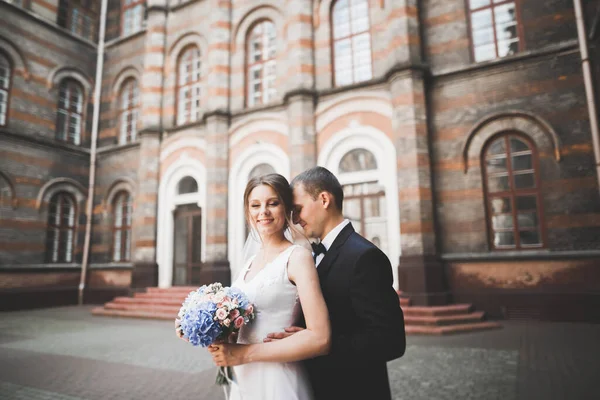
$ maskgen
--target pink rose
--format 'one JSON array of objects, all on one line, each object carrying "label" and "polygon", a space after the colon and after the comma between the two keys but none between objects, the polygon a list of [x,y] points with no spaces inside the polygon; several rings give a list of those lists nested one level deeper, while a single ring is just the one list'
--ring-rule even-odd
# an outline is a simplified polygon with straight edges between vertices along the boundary
[{"label": "pink rose", "polygon": [[227,319],[223,320],[223,324],[225,327],[229,327],[231,323],[231,320],[229,318],[225,318]]},{"label": "pink rose", "polygon": [[230,314],[230,317],[232,320],[238,318],[236,317],[240,316],[240,313],[238,309],[234,309]]},{"label": "pink rose", "polygon": [[234,321],[234,327],[238,329],[244,324],[244,320],[243,317],[239,316]]},{"label": "pink rose", "polygon": [[254,309],[253,310],[253,305],[249,305],[247,309],[245,311],[245,315],[247,316],[253,313]]},{"label": "pink rose", "polygon": [[226,319],[228,315],[228,313],[224,308],[220,308],[216,311],[216,315],[217,319],[222,320]]}]

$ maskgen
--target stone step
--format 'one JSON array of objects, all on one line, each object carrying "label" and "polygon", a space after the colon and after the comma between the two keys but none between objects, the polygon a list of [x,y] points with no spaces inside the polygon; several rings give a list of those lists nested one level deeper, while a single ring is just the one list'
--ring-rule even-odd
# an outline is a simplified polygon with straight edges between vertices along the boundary
[{"label": "stone step", "polygon": [[177,286],[175,287],[166,288],[152,287],[148,287],[147,289],[147,293],[176,293],[185,292],[186,294],[199,288],[196,286]]},{"label": "stone step", "polygon": [[174,321],[175,317],[172,313],[164,313],[150,312],[135,310],[122,310],[106,309],[102,307],[97,307],[92,310],[92,314],[98,316],[118,317],[129,318],[153,319],[158,320],[169,320]]},{"label": "stone step", "polygon": [[112,300],[113,303],[142,304],[154,304],[176,306],[181,306],[184,299],[178,300],[180,299],[164,298],[143,298],[137,297],[133,298],[129,297],[117,297]]},{"label": "stone step", "polygon": [[404,316],[405,325],[418,326],[445,326],[453,324],[461,324],[482,321],[484,317],[484,312],[473,312],[466,314],[447,315],[437,316]]},{"label": "stone step", "polygon": [[487,321],[481,321],[481,322],[443,326],[412,325],[407,325],[405,328],[407,335],[417,335],[421,334],[432,335],[445,335],[459,333],[464,333],[477,331],[491,329],[497,329],[502,327],[499,323]]},{"label": "stone step", "polygon": [[412,306],[402,307],[403,312],[405,316],[442,316],[462,314],[469,313],[472,308],[472,304],[452,304],[454,305],[438,306]]},{"label": "stone step", "polygon": [[189,292],[173,293],[153,293],[139,292],[134,294],[134,298],[138,298],[163,299],[171,299],[183,301],[187,297],[188,293]]},{"label": "stone step", "polygon": [[178,313],[180,309],[180,306],[175,306],[152,304],[142,304],[120,303],[109,302],[104,305],[104,309],[117,310],[137,311],[148,312],[165,313],[169,313],[175,317]]},{"label": "stone step", "polygon": [[402,307],[405,307],[410,306],[410,299],[408,298],[400,297],[399,299],[401,308]]}]

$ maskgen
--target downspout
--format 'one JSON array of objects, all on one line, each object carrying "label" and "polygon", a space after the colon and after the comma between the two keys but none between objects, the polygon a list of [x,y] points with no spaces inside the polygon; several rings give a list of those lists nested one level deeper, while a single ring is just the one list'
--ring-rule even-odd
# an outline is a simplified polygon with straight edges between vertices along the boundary
[{"label": "downspout", "polygon": [[93,102],[94,100],[90,156],[90,161],[89,182],[86,206],[86,225],[80,281],[78,289],[78,304],[82,305],[90,253],[91,233],[93,218],[93,204],[95,184],[98,126],[99,122],[100,102],[104,53],[104,44],[107,4],[107,0],[102,0],[101,7],[96,69]]},{"label": "downspout", "polygon": [[600,188],[600,137],[598,125],[598,118],[596,109],[595,98],[589,56],[587,38],[581,0],[574,0],[574,6],[578,35],[584,81],[592,139],[596,170],[599,188]]}]

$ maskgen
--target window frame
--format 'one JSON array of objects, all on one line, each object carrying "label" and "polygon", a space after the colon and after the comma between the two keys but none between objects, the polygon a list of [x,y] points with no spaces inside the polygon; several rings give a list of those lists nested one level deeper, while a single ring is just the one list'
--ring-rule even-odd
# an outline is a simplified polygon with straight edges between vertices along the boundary
[{"label": "window frame", "polygon": [[[277,26],[270,18],[261,18],[254,22],[249,28],[246,33],[244,48],[245,52],[244,75],[245,73],[245,104],[246,108],[265,106],[273,103],[277,95],[277,68],[278,64],[277,59],[278,55],[277,40]],[[252,36],[255,29],[263,23],[269,23],[273,26],[275,33],[275,38],[274,42],[275,50],[275,57],[250,63],[251,50],[250,47],[250,39]],[[261,99],[259,103],[254,100],[254,95],[250,96],[251,83],[250,74],[251,68],[257,65],[262,65],[262,72],[260,80],[262,86],[261,91]],[[270,62],[274,62],[275,66],[274,71],[275,89],[273,94],[266,102],[264,98],[266,93],[265,88],[266,77],[264,73],[265,69],[264,66]]]},{"label": "window frame", "polygon": [[[367,14],[368,24],[368,30],[356,34],[350,33],[351,35],[336,39],[335,38],[334,9],[339,2],[338,0],[332,2],[330,9],[330,16],[329,21],[331,29],[330,30],[330,43],[332,74],[332,87],[341,87],[353,85],[368,81],[374,79],[373,71],[374,71],[373,48],[373,40],[372,27],[370,13],[371,8],[370,5],[369,0],[363,0],[367,3],[367,7],[369,11]],[[365,33],[369,34],[371,78],[365,80],[357,81],[354,78],[354,73],[355,67],[352,37],[360,35]],[[336,74],[336,56],[335,47],[336,41],[345,40],[350,38],[351,48],[351,56],[352,66],[351,70],[352,74],[352,82],[338,85]],[[350,31],[351,29],[352,19],[351,12],[349,12],[350,24]],[[351,10],[353,0],[348,0],[349,4],[349,10]]]},{"label": "window frame", "polygon": [[[128,36],[133,35],[143,30],[144,26],[144,17],[146,6],[146,0],[131,0],[131,4],[127,4],[127,0],[121,0],[121,28],[120,30],[121,36]],[[130,30],[126,32],[126,12],[129,10],[134,10],[137,6],[141,6],[142,10],[139,23],[139,29],[134,31],[133,28],[133,19],[132,22],[132,26]]]},{"label": "window frame", "polygon": [[[99,3],[92,0],[88,0],[89,4],[86,8],[82,0],[70,0],[68,1],[59,1],[57,16],[57,24],[67,30],[72,34],[90,41],[94,42],[97,40],[99,16]],[[86,17],[90,19],[90,30],[88,36],[83,35],[83,24],[81,23]],[[77,26],[73,26],[73,16],[75,9],[80,16],[77,21]],[[61,14],[64,14],[64,21],[61,21]],[[61,10],[64,6],[65,10]]]},{"label": "window frame", "polygon": [[[85,91],[83,85],[78,81],[72,78],[65,78],[58,84],[58,97],[56,115],[56,122],[55,135],[57,140],[74,145],[79,146],[83,143],[83,130],[85,119],[85,109],[86,105],[85,96]],[[68,96],[69,104],[65,109],[61,108],[61,91],[64,84],[68,88],[70,86],[78,89],[81,97],[81,110],[79,114],[73,113],[70,109],[71,95]],[[69,134],[70,122],[70,118],[72,114],[78,115],[80,119],[79,124],[78,138],[71,140]],[[62,109],[66,114],[65,123],[66,129],[65,138],[60,137],[58,118]]]},{"label": "window frame", "polygon": [[[74,263],[76,238],[77,234],[78,220],[78,209],[76,199],[68,192],[61,191],[52,195],[48,204],[48,211],[46,221],[46,247],[45,252],[46,262],[51,264],[70,263]],[[63,218],[63,210],[60,206],[62,202],[57,204],[57,210],[59,210],[59,225],[55,225],[51,224],[51,216],[52,204],[56,199],[63,200],[68,199],[72,205],[73,211],[73,225],[64,227],[62,224]],[[63,251],[64,259],[60,258],[60,251],[61,239],[64,232],[72,232],[70,260],[67,260],[67,252]],[[57,229],[59,233],[57,240],[55,237],[51,244],[50,241],[50,231],[53,229]],[[57,259],[54,261],[55,245],[59,247],[56,249]],[[64,241],[65,246],[69,241]]]},{"label": "window frame", "polygon": [[0,87],[0,91],[6,91],[6,108],[4,116],[4,122],[0,121],[0,127],[5,127],[8,125],[9,117],[10,105],[12,85],[12,81],[14,73],[14,66],[10,57],[4,52],[0,50],[0,56],[6,60],[8,67],[7,88]]},{"label": "window frame", "polygon": [[[121,85],[121,87],[118,93],[118,114],[117,118],[119,131],[118,142],[119,145],[123,145],[135,142],[137,140],[139,112],[139,97],[140,95],[139,84],[136,78],[130,77],[125,80]],[[122,119],[126,115],[135,115],[135,122],[131,127],[131,131],[129,131],[129,124],[126,125],[128,129],[124,134]],[[129,91],[128,96],[128,108],[123,108],[123,96],[125,91]]]},{"label": "window frame", "polygon": [[[111,239],[111,244],[110,257],[113,262],[127,262],[131,261],[132,245],[132,233],[133,211],[133,199],[131,193],[126,190],[120,190],[113,198],[111,212],[112,210],[111,230],[112,234]],[[117,227],[117,204],[123,196],[125,196],[125,200],[123,204],[123,213],[121,219],[121,226]],[[117,236],[117,231],[121,231],[119,258],[115,257],[116,240]],[[127,245],[129,245],[129,254],[127,254]],[[128,235],[124,235],[123,233],[128,233]]]},{"label": "window frame", "polygon": [[[204,66],[201,49],[196,44],[189,44],[182,49],[177,59],[175,79],[175,125],[180,126],[201,121],[202,112],[201,111],[204,105],[205,92],[206,86],[205,88],[204,74],[202,73]],[[197,116],[193,120],[191,111],[192,107],[190,109],[190,116],[186,119],[180,120],[181,107],[180,96],[180,92],[185,88],[189,88],[190,94],[197,83],[200,87],[199,106],[198,105]],[[199,79],[195,81],[190,81],[184,85],[180,85],[181,69],[182,61],[188,52],[192,51],[197,49],[198,53],[198,60],[200,64]],[[193,102],[193,95],[188,98]]]},{"label": "window frame", "polygon": [[[497,134],[488,139],[482,148],[481,157],[481,167],[484,199],[489,248],[493,251],[522,251],[543,249],[548,248],[547,233],[541,188],[541,182],[539,158],[539,153],[533,141],[521,133],[513,131],[508,131]],[[498,192],[490,193],[488,185],[488,174],[486,160],[487,153],[491,144],[502,138],[505,142],[505,150],[508,179],[510,186],[509,190]],[[518,211],[516,208],[516,198],[523,195],[530,196],[535,196],[536,201],[539,236],[541,245],[529,245],[523,246],[520,239],[518,215]],[[510,138],[515,138],[527,144],[531,153],[535,187],[523,189],[515,189],[513,181],[512,153],[510,147]],[[494,243],[493,210],[491,201],[495,198],[506,198],[507,196],[510,200],[515,244],[513,247],[497,247]]]},{"label": "window frame", "polygon": [[[473,63],[484,63],[513,56],[515,55],[498,56],[498,42],[496,29],[494,8],[507,3],[515,3],[515,17],[518,39],[518,49],[516,54],[520,53],[526,50],[524,38],[524,28],[521,19],[521,0],[502,0],[498,3],[494,3],[494,0],[490,0],[490,5],[471,10],[470,5],[470,0],[464,0],[467,17],[466,19],[469,35],[469,46],[471,61]],[[483,10],[486,9],[492,9],[492,25],[494,37],[494,42],[496,57],[488,60],[476,61],[475,56],[475,52],[474,39],[472,25],[472,13]]]}]

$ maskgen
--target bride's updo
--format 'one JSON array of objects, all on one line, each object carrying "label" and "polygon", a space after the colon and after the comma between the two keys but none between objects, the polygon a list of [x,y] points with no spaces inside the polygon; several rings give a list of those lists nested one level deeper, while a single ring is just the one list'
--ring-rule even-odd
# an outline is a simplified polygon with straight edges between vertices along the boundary
[{"label": "bride's updo", "polygon": [[291,219],[291,215],[293,208],[293,192],[286,178],[279,174],[275,173],[271,173],[251,178],[247,184],[244,194],[244,212],[247,223],[250,223],[249,218],[249,196],[253,189],[259,186],[264,185],[271,187],[278,197],[284,208],[286,222],[284,226],[284,230],[288,227],[293,226]]}]

